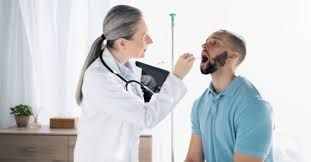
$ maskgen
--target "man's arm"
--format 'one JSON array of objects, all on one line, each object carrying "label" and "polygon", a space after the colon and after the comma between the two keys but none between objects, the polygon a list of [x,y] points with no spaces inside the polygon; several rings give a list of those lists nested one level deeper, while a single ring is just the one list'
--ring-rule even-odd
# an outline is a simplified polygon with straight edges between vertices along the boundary
[{"label": "man's arm", "polygon": [[262,158],[257,157],[253,156],[250,156],[245,154],[239,153],[235,153],[234,156],[234,162],[264,162],[264,159]]},{"label": "man's arm", "polygon": [[187,158],[186,156],[185,162],[204,162],[204,156],[202,142],[201,136],[196,134],[192,134],[190,144],[188,151]]},{"label": "man's arm", "polygon": [[273,121],[272,114],[272,109],[270,105],[266,102],[262,100],[251,100],[246,108],[239,116],[237,120],[237,124],[236,141],[234,151],[234,162],[263,162],[264,160],[269,154],[271,148],[272,142]]}]

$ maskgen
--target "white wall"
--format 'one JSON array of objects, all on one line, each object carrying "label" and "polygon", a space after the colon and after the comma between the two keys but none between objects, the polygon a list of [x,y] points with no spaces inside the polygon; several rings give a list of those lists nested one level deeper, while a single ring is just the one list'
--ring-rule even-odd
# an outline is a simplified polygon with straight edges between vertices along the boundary
[{"label": "white wall", "polygon": [[[299,151],[301,149],[305,152],[309,149],[311,142],[309,138],[310,134],[309,128],[307,123],[311,122],[310,115],[310,106],[309,102],[311,87],[310,49],[311,35],[311,5],[310,1],[304,0],[271,0],[249,1],[245,0],[229,1],[222,0],[216,1],[180,1],[168,1],[160,0],[152,2],[135,1],[134,5],[136,5],[145,12],[145,16],[155,43],[150,48],[148,52],[146,61],[156,64],[160,59],[168,62],[161,67],[170,69],[170,19],[168,15],[172,11],[176,13],[175,40],[175,51],[176,57],[184,52],[190,52],[200,57],[200,46],[211,33],[220,29],[226,29],[239,34],[245,38],[247,45],[247,55],[246,59],[239,68],[237,73],[246,77],[257,87],[265,99],[271,103],[275,111],[276,123],[276,141],[281,143],[282,146],[289,146],[294,151]],[[182,161],[186,154],[191,133],[190,116],[191,107],[193,102],[209,84],[210,80],[210,76],[203,76],[199,71],[199,62],[197,62],[185,81],[189,88],[189,92],[180,104],[175,112],[175,156],[176,161]],[[281,133],[282,138],[278,138]]]}]

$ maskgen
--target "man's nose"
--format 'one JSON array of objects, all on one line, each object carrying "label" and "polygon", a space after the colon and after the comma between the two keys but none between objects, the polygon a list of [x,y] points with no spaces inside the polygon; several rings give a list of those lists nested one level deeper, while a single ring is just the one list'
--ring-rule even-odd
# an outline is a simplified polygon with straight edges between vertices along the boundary
[{"label": "man's nose", "polygon": [[208,48],[207,44],[205,43],[201,45],[202,47],[202,49],[207,50]]}]

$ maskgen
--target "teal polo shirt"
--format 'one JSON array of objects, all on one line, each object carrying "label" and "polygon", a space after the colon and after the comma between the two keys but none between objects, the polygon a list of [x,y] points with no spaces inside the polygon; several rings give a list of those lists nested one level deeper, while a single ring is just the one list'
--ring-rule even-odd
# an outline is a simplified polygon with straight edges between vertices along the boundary
[{"label": "teal polo shirt", "polygon": [[272,145],[272,132],[273,128],[272,113],[272,109],[268,102],[264,101],[257,90],[250,81],[238,75],[221,94],[215,93],[212,83],[209,87],[194,103],[191,115],[192,129],[192,133],[201,136],[205,160],[208,162],[233,162],[233,156],[235,152],[257,157],[265,158],[265,162],[273,162]]}]

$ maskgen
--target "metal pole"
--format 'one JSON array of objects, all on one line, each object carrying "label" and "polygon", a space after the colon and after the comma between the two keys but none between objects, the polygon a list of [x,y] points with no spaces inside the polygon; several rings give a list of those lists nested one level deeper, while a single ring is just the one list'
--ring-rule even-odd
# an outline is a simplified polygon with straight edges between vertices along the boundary
[{"label": "metal pole", "polygon": [[[171,47],[171,71],[175,70],[174,69],[174,24],[175,26],[174,22],[176,14],[175,13],[171,13],[170,15],[171,19],[171,32],[172,36],[171,34],[172,39],[170,40],[172,40],[171,45],[172,49]],[[174,114],[172,110],[171,115],[171,162],[174,162]]]}]

